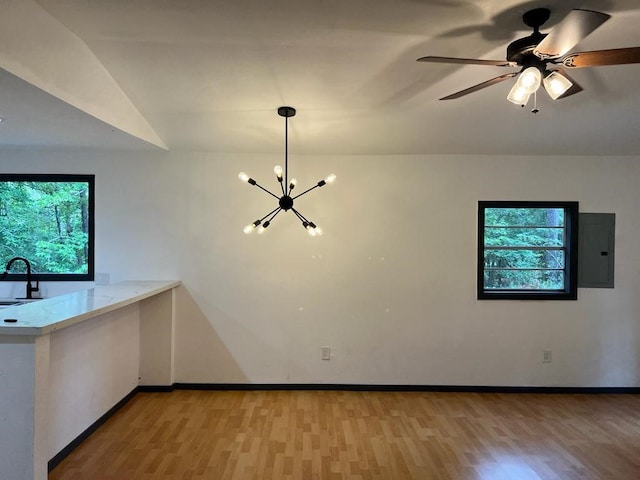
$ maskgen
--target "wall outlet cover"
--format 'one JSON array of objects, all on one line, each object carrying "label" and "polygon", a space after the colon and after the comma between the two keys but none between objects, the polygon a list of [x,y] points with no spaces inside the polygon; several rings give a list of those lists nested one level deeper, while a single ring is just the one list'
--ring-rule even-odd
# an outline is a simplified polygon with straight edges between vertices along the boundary
[{"label": "wall outlet cover", "polygon": [[326,347],[321,347],[321,356],[322,360],[330,360],[331,356],[331,349],[332,348],[324,346]]}]

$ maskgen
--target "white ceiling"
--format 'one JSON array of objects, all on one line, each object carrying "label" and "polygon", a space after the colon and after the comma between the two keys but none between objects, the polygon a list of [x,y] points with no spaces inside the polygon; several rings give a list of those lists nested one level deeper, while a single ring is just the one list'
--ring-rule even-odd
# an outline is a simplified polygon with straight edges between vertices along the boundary
[{"label": "white ceiling", "polygon": [[[277,152],[283,149],[283,121],[275,112],[280,105],[291,105],[299,111],[290,124],[291,151],[307,154],[413,154],[430,153],[640,155],[638,65],[571,70],[571,75],[585,91],[554,103],[543,93],[537,97],[540,114],[533,114],[506,101],[511,80],[450,102],[437,99],[510,70],[493,67],[416,63],[417,57],[432,55],[503,59],[508,42],[531,33],[521,22],[523,12],[541,5],[552,9],[551,27],[572,8],[587,8],[611,14],[612,18],[574,49],[578,51],[640,46],[640,6],[637,0],[530,1],[394,0],[21,0],[19,12],[13,0],[0,0],[13,30],[1,29],[15,44],[0,57],[0,130],[0,146],[85,147],[116,149],[146,149],[193,150],[225,152]],[[76,42],[94,57],[102,78],[82,74],[89,59],[68,48],[62,40]],[[87,95],[97,90],[109,93],[95,105]],[[132,114],[111,115],[110,106],[118,104]],[[133,126],[122,117],[133,118],[140,112],[140,121]],[[56,31],[39,28],[43,19]]]}]

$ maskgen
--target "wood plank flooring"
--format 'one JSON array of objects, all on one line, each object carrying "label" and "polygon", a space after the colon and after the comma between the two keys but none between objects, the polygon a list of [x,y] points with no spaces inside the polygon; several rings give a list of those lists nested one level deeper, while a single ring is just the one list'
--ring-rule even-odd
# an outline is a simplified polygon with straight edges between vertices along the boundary
[{"label": "wood plank flooring", "polygon": [[640,479],[640,395],[589,395],[318,391],[176,391],[169,393],[140,393],[50,473],[49,480],[122,480],[205,479],[209,480],[342,479],[432,479],[531,480]]}]

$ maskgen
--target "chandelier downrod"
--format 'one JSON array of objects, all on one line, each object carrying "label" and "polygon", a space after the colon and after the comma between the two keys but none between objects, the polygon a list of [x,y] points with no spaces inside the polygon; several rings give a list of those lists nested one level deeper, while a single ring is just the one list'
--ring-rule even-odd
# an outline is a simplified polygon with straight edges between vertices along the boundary
[{"label": "chandelier downrod", "polygon": [[288,177],[288,119],[296,115],[296,111],[295,108],[288,106],[283,106],[278,108],[278,113],[280,116],[285,118],[285,181],[284,185],[288,187],[289,184]]}]

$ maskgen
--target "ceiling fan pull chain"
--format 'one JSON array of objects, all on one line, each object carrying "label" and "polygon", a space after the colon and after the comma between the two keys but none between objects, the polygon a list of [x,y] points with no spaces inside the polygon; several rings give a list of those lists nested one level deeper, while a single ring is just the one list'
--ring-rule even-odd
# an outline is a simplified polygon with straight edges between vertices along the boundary
[{"label": "ceiling fan pull chain", "polygon": [[534,114],[536,114],[540,111],[539,110],[537,107],[537,91],[534,91],[533,95],[534,97],[534,107],[531,112]]}]

